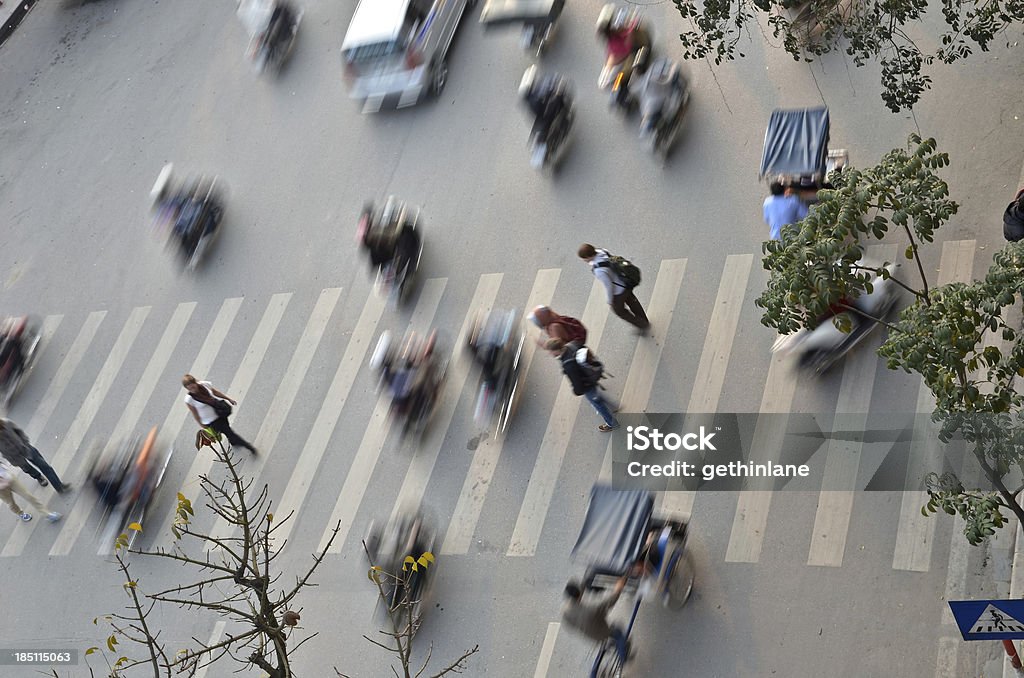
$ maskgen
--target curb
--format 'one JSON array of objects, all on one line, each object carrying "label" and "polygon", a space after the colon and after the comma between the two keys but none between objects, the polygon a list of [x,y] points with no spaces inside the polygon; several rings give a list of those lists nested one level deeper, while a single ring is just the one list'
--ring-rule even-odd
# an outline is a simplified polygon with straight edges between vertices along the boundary
[{"label": "curb", "polygon": [[13,11],[4,24],[0,28],[0,47],[4,44],[34,5],[36,4],[37,0],[19,0],[18,5]]}]

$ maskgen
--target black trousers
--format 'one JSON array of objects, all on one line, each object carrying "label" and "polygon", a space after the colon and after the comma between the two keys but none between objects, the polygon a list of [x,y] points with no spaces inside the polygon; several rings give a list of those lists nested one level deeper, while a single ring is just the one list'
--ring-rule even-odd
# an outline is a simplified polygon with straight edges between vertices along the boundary
[{"label": "black trousers", "polygon": [[254,447],[235,432],[230,426],[227,417],[220,417],[209,424],[208,427],[226,436],[232,447],[242,447],[254,451]]},{"label": "black trousers", "polygon": [[618,316],[640,329],[644,329],[648,327],[650,323],[641,304],[631,289],[614,296],[611,305],[613,312]]}]

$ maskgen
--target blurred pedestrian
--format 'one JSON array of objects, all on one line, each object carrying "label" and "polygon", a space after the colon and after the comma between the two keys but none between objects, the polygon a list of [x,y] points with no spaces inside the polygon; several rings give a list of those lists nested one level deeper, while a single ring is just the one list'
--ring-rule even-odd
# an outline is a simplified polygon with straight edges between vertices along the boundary
[{"label": "blurred pedestrian", "polygon": [[561,362],[563,372],[570,382],[575,396],[583,396],[588,400],[605,423],[598,427],[601,432],[611,432],[620,426],[613,414],[617,407],[608,403],[599,391],[599,383],[603,367],[588,348],[573,342],[567,344],[558,338],[550,338],[544,347]]},{"label": "blurred pedestrian", "polygon": [[[595,277],[605,286],[607,301],[616,315],[637,327],[641,334],[651,325],[641,304],[632,291],[639,282],[639,269],[620,257],[614,257],[606,250],[597,248],[585,242],[578,250],[578,256],[589,264]],[[631,282],[625,275],[627,271],[632,272],[635,276]]]},{"label": "blurred pedestrian", "polygon": [[538,339],[538,345],[542,346],[551,338],[557,338],[569,343],[574,341],[582,345],[586,345],[587,330],[580,320],[571,317],[558,314],[547,306],[542,305],[536,307],[529,316],[530,321],[543,331],[542,337]]},{"label": "blurred pedestrian", "polygon": [[185,403],[195,419],[202,427],[206,427],[225,435],[232,447],[244,447],[254,454],[258,454],[256,448],[231,429],[228,419],[232,412],[232,408],[237,402],[213,387],[210,381],[199,381],[193,376],[185,373],[182,383],[188,394],[185,398]]},{"label": "blurred pedestrian", "polygon": [[47,462],[40,453],[30,442],[24,431],[11,421],[6,419],[0,419],[0,453],[6,460],[20,468],[44,487],[51,484],[58,493],[63,494],[71,487],[67,484],[62,482],[54,470]]},{"label": "blurred pedestrian", "polygon": [[15,499],[14,493],[26,499],[40,512],[45,514],[48,521],[53,523],[61,519],[61,514],[48,511],[44,504],[27,490],[17,478],[17,472],[11,464],[4,460],[0,460],[0,498],[23,522],[32,521],[33,515],[22,510]]},{"label": "blurred pedestrian", "polygon": [[763,218],[770,228],[770,239],[781,240],[781,231],[784,226],[793,224],[804,219],[809,213],[809,209],[793,187],[784,187],[780,181],[773,181],[770,185],[770,194],[763,203]]}]

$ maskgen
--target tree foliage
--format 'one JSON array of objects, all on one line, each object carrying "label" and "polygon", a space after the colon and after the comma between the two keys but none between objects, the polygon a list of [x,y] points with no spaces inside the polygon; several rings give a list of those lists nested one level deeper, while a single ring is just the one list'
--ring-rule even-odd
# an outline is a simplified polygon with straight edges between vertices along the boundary
[{"label": "tree foliage", "polygon": [[927,0],[749,0],[704,0],[673,0],[678,12],[692,27],[679,35],[687,59],[713,58],[716,64],[745,56],[739,48],[741,38],[753,27],[759,31],[758,19],[765,14],[772,35],[795,60],[809,60],[832,51],[843,50],[858,67],[871,60],[881,67],[881,96],[887,107],[894,112],[912,108],[931,86],[932,80],[924,69],[937,62],[951,64],[972,54],[976,50],[987,51],[1000,33],[1019,27],[1024,18],[1024,0],[942,0],[941,11],[945,24],[935,42],[939,46],[933,50],[923,50],[912,36],[924,18],[928,7]]},{"label": "tree foliage", "polygon": [[[1024,337],[1018,323],[1008,321],[1024,297],[1024,243],[1012,243],[996,253],[986,275],[980,280],[929,286],[920,247],[935,240],[937,231],[958,212],[938,171],[950,163],[947,154],[937,152],[935,140],[911,135],[908,150],[891,150],[878,165],[865,169],[847,168],[831,178],[836,187],[820,191],[818,203],[803,221],[783,229],[783,240],[766,242],[764,264],[771,278],[756,304],[765,310],[761,322],[783,334],[814,327],[836,307],[865,315],[848,303],[857,296],[870,293],[874,277],[887,274],[884,262],[863,262],[864,248],[872,241],[899,237],[904,243],[903,259],[912,262],[917,283],[910,283],[900,270],[892,279],[912,295],[912,302],[889,327],[889,335],[878,351],[890,369],[919,374],[936,399],[932,419],[938,424],[938,439],[946,444],[956,436],[966,441],[991,487],[967,489],[954,473],[930,474],[924,479],[930,500],[922,510],[927,514],[942,511],[963,517],[965,537],[976,545],[1005,523],[1004,508],[1024,522],[1024,512],[1019,501],[1023,487],[1009,487],[1010,480],[1024,472],[1024,427],[1020,421],[1024,402],[1014,381],[1024,376]],[[848,330],[848,314],[840,314],[840,328]]]}]

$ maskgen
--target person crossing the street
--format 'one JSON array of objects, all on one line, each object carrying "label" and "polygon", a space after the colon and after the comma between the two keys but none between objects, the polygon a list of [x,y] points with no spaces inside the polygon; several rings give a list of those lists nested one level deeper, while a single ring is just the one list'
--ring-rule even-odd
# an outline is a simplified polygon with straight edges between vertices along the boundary
[{"label": "person crossing the street", "polygon": [[27,490],[17,477],[17,472],[13,466],[4,459],[0,459],[0,498],[24,523],[32,520],[33,516],[20,507],[13,495],[17,494],[27,500],[38,511],[44,514],[49,522],[55,522],[63,518],[60,513],[49,511],[42,502]]},{"label": "person crossing the street", "polygon": [[24,431],[11,421],[7,419],[0,419],[0,454],[12,464],[20,468],[44,487],[51,483],[54,489],[61,495],[69,489],[69,485],[61,481],[56,472],[31,443]]},{"label": "person crossing the street", "polygon": [[620,427],[613,413],[618,407],[608,403],[599,391],[599,381],[604,367],[593,355],[590,349],[575,342],[567,343],[557,338],[550,338],[544,347],[561,363],[563,372],[569,380],[576,396],[585,396],[605,423],[598,427],[601,432],[610,432]]},{"label": "person crossing the street", "polygon": [[[595,277],[602,283],[605,289],[607,301],[616,315],[634,325],[642,335],[650,326],[649,320],[641,304],[633,292],[636,284],[631,284],[614,267],[615,262],[608,251],[596,247],[585,242],[578,250],[578,256],[589,264]],[[636,282],[639,283],[639,270],[633,267],[637,275]],[[624,261],[620,257],[616,257],[616,261]]]},{"label": "person crossing the street", "polygon": [[255,447],[236,433],[230,426],[228,419],[232,412],[232,405],[238,405],[236,401],[213,387],[212,383],[208,381],[198,381],[192,374],[185,374],[182,383],[188,394],[185,398],[185,403],[195,419],[202,427],[211,429],[226,436],[232,447],[242,447],[247,449],[256,456],[257,452]]},{"label": "person crossing the street", "polygon": [[629,645],[625,632],[620,628],[607,622],[608,613],[618,600],[627,582],[627,577],[621,577],[612,591],[599,596],[589,595],[585,598],[579,583],[570,580],[565,587],[564,594],[566,599],[562,609],[562,618],[566,625],[597,642],[602,643],[609,639],[614,641],[617,654],[624,665],[627,661]]}]

